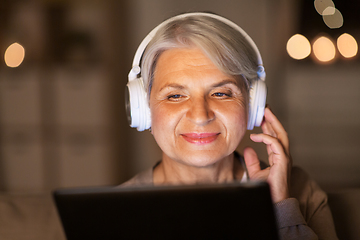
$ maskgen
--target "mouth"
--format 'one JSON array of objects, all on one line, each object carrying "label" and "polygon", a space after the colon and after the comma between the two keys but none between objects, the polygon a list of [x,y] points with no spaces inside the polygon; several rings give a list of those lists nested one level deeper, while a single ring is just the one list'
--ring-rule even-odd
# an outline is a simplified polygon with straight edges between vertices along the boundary
[{"label": "mouth", "polygon": [[220,133],[185,133],[180,135],[189,143],[201,145],[210,143],[216,140]]}]

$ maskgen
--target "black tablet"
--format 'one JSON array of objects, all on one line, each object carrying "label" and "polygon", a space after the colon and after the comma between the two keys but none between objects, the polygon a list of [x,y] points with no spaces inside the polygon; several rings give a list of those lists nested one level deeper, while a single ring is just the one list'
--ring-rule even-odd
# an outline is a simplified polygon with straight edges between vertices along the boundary
[{"label": "black tablet", "polygon": [[206,185],[178,186],[134,187],[128,187],[124,188],[114,187],[67,189],[58,190],[54,192],[54,199],[68,240],[81,240],[140,239],[270,239],[278,239],[275,216],[268,184],[263,182],[251,182],[247,183],[241,183]]}]

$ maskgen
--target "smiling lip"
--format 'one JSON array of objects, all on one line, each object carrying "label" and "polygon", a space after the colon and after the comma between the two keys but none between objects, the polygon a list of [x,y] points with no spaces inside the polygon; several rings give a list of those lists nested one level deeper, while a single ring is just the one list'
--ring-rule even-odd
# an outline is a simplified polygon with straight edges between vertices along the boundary
[{"label": "smiling lip", "polygon": [[187,141],[194,144],[200,144],[198,145],[206,144],[210,143],[216,140],[220,133],[187,133],[185,134],[181,134],[182,137]]}]

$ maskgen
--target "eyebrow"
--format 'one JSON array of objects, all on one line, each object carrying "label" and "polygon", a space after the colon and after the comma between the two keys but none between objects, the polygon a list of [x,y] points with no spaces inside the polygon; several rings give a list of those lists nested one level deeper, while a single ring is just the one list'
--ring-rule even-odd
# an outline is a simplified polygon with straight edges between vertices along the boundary
[{"label": "eyebrow", "polygon": [[[221,87],[225,85],[230,84],[236,86],[237,88],[241,88],[238,85],[236,80],[230,79],[225,79],[220,82],[216,83],[211,86],[212,88]],[[159,92],[167,88],[184,89],[186,88],[182,85],[175,83],[171,83],[167,85],[162,87],[159,91]]]},{"label": "eyebrow", "polygon": [[211,86],[214,87],[219,87],[229,84],[235,85],[236,87],[240,88],[238,85],[236,80],[230,79],[225,79],[218,83],[216,83],[213,85]]},{"label": "eyebrow", "polygon": [[186,88],[182,85],[175,83],[170,83],[170,84],[163,86],[159,91],[159,92],[163,90],[163,89],[170,88],[182,89]]}]

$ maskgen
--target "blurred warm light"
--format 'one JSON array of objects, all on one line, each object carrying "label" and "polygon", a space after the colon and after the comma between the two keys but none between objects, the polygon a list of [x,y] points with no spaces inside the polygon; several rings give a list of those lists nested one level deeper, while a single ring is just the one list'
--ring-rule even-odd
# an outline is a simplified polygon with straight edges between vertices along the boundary
[{"label": "blurred warm light", "polygon": [[343,56],[346,58],[350,58],[355,57],[358,51],[358,46],[357,42],[354,37],[349,34],[345,33],[338,37],[337,41],[337,45],[338,49],[342,56]]},{"label": "blurred warm light", "polygon": [[13,43],[6,49],[4,57],[5,62],[8,67],[12,67],[13,68],[17,67],[23,62],[25,55],[25,50],[23,46],[22,46],[18,43]]},{"label": "blurred warm light", "polygon": [[311,47],[310,43],[306,37],[300,34],[294,34],[288,41],[286,47],[288,53],[293,59],[300,60],[305,58],[310,55],[311,51]]},{"label": "blurred warm light", "polygon": [[[343,26],[343,17],[340,11],[339,10],[332,7],[329,7],[324,10],[325,11],[323,12],[327,14],[323,14],[323,20],[328,27],[332,29],[339,28],[342,26]],[[329,14],[333,12],[334,12],[333,14]]]},{"label": "blurred warm light", "polygon": [[[335,6],[332,0],[315,0],[314,2],[314,6],[317,12],[321,15],[328,14],[330,13],[331,15],[335,13]],[[331,14],[328,10],[332,10],[334,11]],[[325,13],[324,14],[325,9],[328,9]]]},{"label": "blurred warm light", "polygon": [[324,10],[322,14],[323,16],[334,15],[336,11],[336,8],[331,6],[328,7]]},{"label": "blurred warm light", "polygon": [[336,51],[334,43],[328,38],[324,36],[320,37],[313,43],[313,52],[316,58],[321,62],[328,62],[334,59],[335,57]]}]

